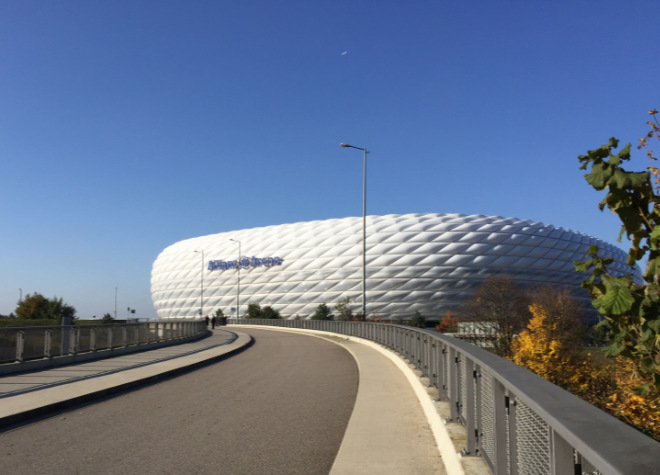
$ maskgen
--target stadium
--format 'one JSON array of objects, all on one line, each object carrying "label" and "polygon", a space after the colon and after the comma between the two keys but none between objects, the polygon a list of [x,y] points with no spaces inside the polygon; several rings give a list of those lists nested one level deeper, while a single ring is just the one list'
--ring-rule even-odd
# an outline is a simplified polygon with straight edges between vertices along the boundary
[{"label": "stadium", "polygon": [[[616,259],[610,268],[614,273],[629,274],[625,252],[618,248],[588,235],[532,221],[492,216],[449,214],[405,214],[366,217],[366,291],[367,315],[387,319],[408,318],[418,311],[428,319],[439,319],[449,311],[456,314],[486,278],[495,275],[510,275],[516,283],[527,288],[542,285],[567,286],[586,299],[580,284],[585,277],[574,270],[573,260],[584,260],[589,247],[595,243],[603,254]],[[273,307],[285,318],[309,318],[322,302],[331,307],[348,297],[354,314],[362,309],[362,216],[278,225],[220,233],[188,239],[172,244],[161,252],[153,264],[151,279],[151,290],[155,308],[160,318],[192,318],[215,313],[219,308],[228,317],[243,316],[249,303]]]}]

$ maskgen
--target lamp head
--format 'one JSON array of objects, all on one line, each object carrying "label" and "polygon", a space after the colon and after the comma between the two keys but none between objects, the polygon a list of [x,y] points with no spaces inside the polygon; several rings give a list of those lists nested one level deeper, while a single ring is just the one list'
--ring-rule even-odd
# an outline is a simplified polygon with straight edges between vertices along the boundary
[{"label": "lamp head", "polygon": [[350,146],[344,143],[341,143],[340,146],[344,148],[348,147]]}]

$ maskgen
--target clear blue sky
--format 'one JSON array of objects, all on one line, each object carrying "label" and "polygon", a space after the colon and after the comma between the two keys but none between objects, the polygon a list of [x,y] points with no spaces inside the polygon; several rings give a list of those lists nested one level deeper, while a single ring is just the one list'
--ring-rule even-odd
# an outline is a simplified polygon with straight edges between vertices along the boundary
[{"label": "clear blue sky", "polygon": [[[21,292],[61,297],[84,318],[114,312],[116,287],[119,317],[126,317],[126,307],[136,308],[138,317],[156,317],[150,294],[151,263],[164,248],[182,239],[244,228],[362,214],[362,152],[338,147],[341,141],[369,149],[368,214],[433,212],[495,215],[533,220],[580,231],[614,243],[619,231],[615,217],[596,208],[602,196],[587,187],[576,156],[605,143],[612,136],[634,143],[647,132],[648,109],[660,107],[660,67],[657,55],[660,2],[628,0],[372,1],[101,1],[0,1],[0,157],[2,186],[0,248],[0,315],[13,312]],[[647,167],[643,154],[637,153],[633,168]]]}]

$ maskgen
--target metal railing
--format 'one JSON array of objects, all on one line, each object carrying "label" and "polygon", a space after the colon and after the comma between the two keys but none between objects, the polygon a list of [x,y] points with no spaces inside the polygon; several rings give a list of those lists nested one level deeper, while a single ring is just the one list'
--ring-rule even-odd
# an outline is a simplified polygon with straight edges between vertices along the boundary
[{"label": "metal railing", "polygon": [[173,320],[136,323],[104,325],[37,326],[33,327],[10,327],[0,328],[0,364],[19,363],[48,358],[56,358],[122,348],[143,346],[202,335],[207,331],[204,320]]},{"label": "metal railing", "polygon": [[629,475],[658,473],[660,465],[660,443],[604,412],[525,369],[469,343],[433,332],[409,327],[380,323],[303,320],[230,320],[230,324],[264,325],[331,332],[371,340],[395,351],[417,367],[438,391],[439,398],[450,402],[451,419],[465,425],[467,438],[464,455],[482,456],[494,474],[530,475],[539,474],[614,474]]}]

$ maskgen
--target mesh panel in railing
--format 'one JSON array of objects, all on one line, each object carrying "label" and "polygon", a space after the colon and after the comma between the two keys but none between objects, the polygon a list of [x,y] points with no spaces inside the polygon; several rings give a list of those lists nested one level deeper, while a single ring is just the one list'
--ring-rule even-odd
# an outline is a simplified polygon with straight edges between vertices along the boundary
[{"label": "mesh panel in railing", "polygon": [[0,329],[0,363],[4,363],[13,362],[16,360],[16,331],[12,330]]},{"label": "mesh panel in railing", "polygon": [[105,327],[95,330],[96,334],[96,339],[95,350],[104,350],[109,348],[109,339],[112,331]]},{"label": "mesh panel in railing", "polygon": [[54,357],[63,355],[62,342],[62,331],[59,329],[53,329],[51,332],[51,350],[50,354]]},{"label": "mesh panel in railing", "polygon": [[493,380],[490,374],[482,370],[481,375],[477,383],[481,385],[481,406],[480,411],[481,419],[478,424],[480,432],[480,451],[492,468],[495,460],[495,435],[494,431],[495,423],[495,409],[493,393]]},{"label": "mesh panel in railing", "polygon": [[36,328],[34,329],[26,329],[23,331],[24,335],[23,360],[42,358],[44,354],[44,348],[45,332],[46,328]]},{"label": "mesh panel in railing", "polygon": [[115,348],[124,346],[124,328],[122,327],[113,327],[111,328],[112,334],[112,348]]},{"label": "mesh panel in railing", "polygon": [[149,342],[150,331],[149,330],[149,326],[148,324],[144,324],[139,326],[139,343],[141,344],[145,344]]},{"label": "mesh panel in railing", "polygon": [[522,401],[518,400],[515,403],[516,426],[514,431],[516,439],[518,472],[522,474],[537,475],[542,475],[550,473],[550,428],[543,420]]},{"label": "mesh panel in railing", "polygon": [[91,350],[92,328],[83,327],[78,329],[79,337],[78,342],[78,346],[77,350],[81,352],[86,352]]},{"label": "mesh panel in railing", "polygon": [[126,342],[127,346],[129,346],[136,345],[138,340],[137,339],[136,330],[137,330],[134,325],[130,327],[126,328]]}]

